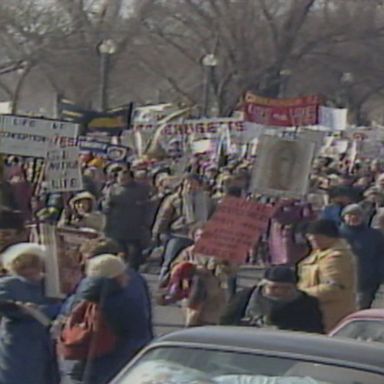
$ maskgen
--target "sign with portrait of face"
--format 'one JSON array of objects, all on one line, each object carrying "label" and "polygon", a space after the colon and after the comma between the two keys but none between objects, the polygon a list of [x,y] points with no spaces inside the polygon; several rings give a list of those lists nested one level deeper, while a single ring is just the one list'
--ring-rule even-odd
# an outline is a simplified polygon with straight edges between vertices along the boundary
[{"label": "sign with portrait of face", "polygon": [[285,139],[274,136],[268,136],[266,135],[261,137],[257,151],[257,156],[252,173],[251,188],[251,192],[273,196],[296,197],[303,197],[307,192],[309,181],[309,175],[311,170],[311,166],[315,151],[315,142],[311,141],[298,139],[294,140]]}]

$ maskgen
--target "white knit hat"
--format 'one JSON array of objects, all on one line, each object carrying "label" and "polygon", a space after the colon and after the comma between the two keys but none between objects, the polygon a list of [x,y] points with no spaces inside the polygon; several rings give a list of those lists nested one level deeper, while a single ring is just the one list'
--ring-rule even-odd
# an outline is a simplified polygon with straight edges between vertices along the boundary
[{"label": "white knit hat", "polygon": [[92,258],[87,263],[86,273],[88,277],[95,277],[114,278],[124,273],[126,269],[126,265],[121,258],[111,254],[105,254]]},{"label": "white knit hat", "polygon": [[1,255],[1,261],[5,269],[9,269],[10,265],[17,259],[22,257],[24,255],[28,255],[32,254],[37,256],[44,260],[46,256],[46,247],[43,246],[36,243],[21,243],[8,247]]}]

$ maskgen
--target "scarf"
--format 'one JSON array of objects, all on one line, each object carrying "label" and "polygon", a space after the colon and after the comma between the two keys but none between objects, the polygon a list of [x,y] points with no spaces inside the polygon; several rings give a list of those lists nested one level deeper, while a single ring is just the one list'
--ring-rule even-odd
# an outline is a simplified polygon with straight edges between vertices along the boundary
[{"label": "scarf", "polygon": [[244,317],[249,321],[249,324],[258,327],[272,326],[270,319],[270,315],[274,312],[279,310],[283,308],[288,304],[298,299],[302,294],[298,289],[296,293],[292,299],[288,300],[278,300],[278,299],[266,296],[263,293],[263,285],[261,284],[255,289],[253,291],[251,295],[246,308]]}]

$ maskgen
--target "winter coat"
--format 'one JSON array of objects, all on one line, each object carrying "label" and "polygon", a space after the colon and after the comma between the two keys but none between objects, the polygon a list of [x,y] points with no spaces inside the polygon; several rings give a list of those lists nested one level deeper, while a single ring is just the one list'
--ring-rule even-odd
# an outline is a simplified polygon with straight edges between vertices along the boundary
[{"label": "winter coat", "polygon": [[[149,288],[147,282],[140,273],[130,268],[127,268],[128,285],[124,287],[126,300],[129,300],[128,306],[135,308],[135,316],[140,320],[137,324],[137,330],[135,330],[135,341],[131,337],[131,343],[136,343],[140,347],[145,344],[153,338],[152,313],[151,300]],[[82,300],[82,292],[87,289],[90,282],[89,278],[84,278],[79,284],[74,294],[68,298],[62,307],[61,312],[61,316],[68,316],[69,312]]]},{"label": "winter coat", "polygon": [[369,291],[378,287],[384,280],[384,236],[379,230],[371,228],[364,224],[360,226],[350,226],[343,224],[340,229],[341,234],[349,243],[356,258],[357,264],[358,292]]},{"label": "winter coat", "polygon": [[146,224],[148,220],[149,188],[136,182],[131,182],[128,186],[122,186],[117,184],[111,187],[110,193],[106,198],[104,202],[104,208],[106,216],[106,224],[105,231],[106,235],[118,241],[133,241],[142,240],[147,228]]},{"label": "winter coat", "polygon": [[342,220],[341,216],[343,208],[341,205],[335,204],[330,204],[325,207],[321,213],[320,216],[321,219],[325,219],[334,221],[337,225],[341,225]]},{"label": "winter coat", "polygon": [[0,181],[0,207],[5,207],[9,208],[13,210],[18,210],[19,208],[13,194],[12,188],[10,184],[8,182],[4,181]]},{"label": "winter coat", "polygon": [[[194,196],[185,196],[180,191],[165,197],[161,204],[156,216],[152,231],[155,236],[166,233],[174,233],[184,235],[188,233],[189,225],[198,222],[205,222],[212,214],[214,210],[214,203],[208,193],[201,191]],[[198,212],[198,208],[206,212]],[[186,204],[189,203],[190,207]]]},{"label": "winter coat", "polygon": [[[0,306],[1,323],[0,326],[0,383],[9,384],[51,384],[58,383],[58,374],[54,351],[50,338],[48,329],[41,324],[29,315],[25,314],[20,310],[11,309]],[[43,285],[30,282],[18,276],[9,276],[0,278],[0,301],[19,301],[32,303],[38,305],[40,310],[51,317],[55,316],[54,306],[50,306],[49,300],[44,297]]]},{"label": "winter coat", "polygon": [[283,205],[276,211],[271,220],[268,240],[268,244],[271,261],[273,265],[282,264],[294,264],[308,254],[309,248],[305,239],[302,233],[302,228],[305,223],[307,223],[315,217],[310,205],[296,202]]},{"label": "winter coat", "polygon": [[[82,281],[78,289],[77,296],[78,300],[85,300],[99,303],[105,319],[118,338],[118,343],[114,351],[107,355],[97,358],[92,361],[88,362],[89,366],[86,368],[86,361],[78,361],[71,365],[70,371],[65,372],[70,376],[72,380],[80,381],[84,373],[87,368],[89,382],[93,384],[106,384],[126,365],[135,354],[151,340],[152,336],[148,329],[148,314],[143,313],[138,302],[138,295],[120,286],[115,279],[97,278],[87,278]],[[66,370],[67,369],[65,360],[62,364]],[[77,300],[72,304],[75,305]]]},{"label": "winter coat", "polygon": [[[60,219],[58,223],[58,227],[71,226],[77,228],[87,228],[92,229],[98,232],[103,232],[105,225],[105,218],[104,214],[96,210],[96,201],[93,195],[86,191],[76,194],[69,202],[69,207],[63,211]],[[82,200],[80,199],[85,198],[91,200],[92,208],[91,212],[84,214],[78,214],[75,205],[76,201]]]},{"label": "winter coat", "polygon": [[226,304],[226,296],[225,292],[220,285],[220,280],[209,271],[205,269],[198,269],[192,281],[190,292],[187,302],[186,311],[186,326],[214,325],[219,323],[220,316]]},{"label": "winter coat", "polygon": [[277,305],[271,300],[262,295],[262,287],[253,287],[247,288],[235,295],[229,303],[220,320],[220,325],[251,325],[251,319],[247,320],[244,318],[247,316],[246,312],[250,304],[250,300],[254,300],[255,309],[259,316],[261,321],[268,325],[276,327],[283,330],[289,330],[316,333],[324,333],[321,311],[317,300],[303,292],[300,292],[299,296],[293,301]]},{"label": "winter coat", "polygon": [[374,212],[371,219],[370,224],[371,227],[381,231],[381,233],[383,233],[384,235],[384,208],[382,207],[378,207]]},{"label": "winter coat", "polygon": [[19,180],[11,183],[12,192],[17,205],[18,209],[22,212],[24,220],[30,220],[32,212],[31,211],[31,201],[33,194],[33,188],[31,183],[24,179]]},{"label": "winter coat", "polygon": [[335,241],[334,245],[328,249],[324,250],[313,250],[309,256],[299,263],[298,267],[300,280],[298,285],[299,289],[318,299],[323,316],[325,331],[328,332],[343,318],[356,310],[356,272],[355,257],[346,241],[342,239]]}]

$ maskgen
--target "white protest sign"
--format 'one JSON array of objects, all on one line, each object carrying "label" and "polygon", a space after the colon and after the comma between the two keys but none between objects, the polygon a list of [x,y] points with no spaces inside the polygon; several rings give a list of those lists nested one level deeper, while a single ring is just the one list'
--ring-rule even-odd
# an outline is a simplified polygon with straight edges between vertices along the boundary
[{"label": "white protest sign", "polygon": [[309,176],[315,149],[315,143],[311,141],[301,140],[289,140],[273,136],[266,135],[261,137],[257,150],[258,156],[255,163],[252,175],[251,186],[251,191],[273,196],[298,197],[303,197],[307,192],[309,181]]},{"label": "white protest sign", "polygon": [[48,147],[48,143],[59,144],[74,145],[80,125],[67,122],[37,118],[33,118],[18,116],[5,115],[0,117],[0,153],[20,156],[37,157],[45,158]]},{"label": "white protest sign", "polygon": [[192,153],[197,154],[212,152],[214,152],[214,143],[212,140],[206,139],[202,139],[204,140],[199,140],[192,143],[191,145]]},{"label": "white protest sign", "polygon": [[[245,131],[245,123],[241,120],[233,118],[215,118],[213,119],[209,119],[187,120],[180,122],[165,123],[162,128],[161,135],[171,137],[195,135],[219,135],[227,126],[231,134],[240,134]],[[156,131],[159,125],[157,122],[142,122],[144,123],[135,122],[132,130],[141,132],[143,131],[152,132]]]},{"label": "white protest sign", "polygon": [[80,152],[78,147],[74,147],[50,148],[47,153],[47,156],[45,173],[47,184],[47,189],[51,192],[62,192],[77,191],[83,189],[81,170],[79,160],[79,156]]},{"label": "white protest sign", "polygon": [[350,143],[348,140],[341,139],[337,139],[330,137],[332,138],[327,138],[327,144],[322,148],[321,153],[324,156],[335,158],[338,158],[340,154],[346,153],[349,147]]},{"label": "white protest sign", "polygon": [[10,114],[12,109],[12,102],[10,101],[6,101],[4,102],[0,102],[0,114]]},{"label": "white protest sign", "polygon": [[334,131],[342,131],[346,129],[347,123],[347,109],[340,109],[322,106],[320,106],[319,111],[319,125],[330,129]]}]

